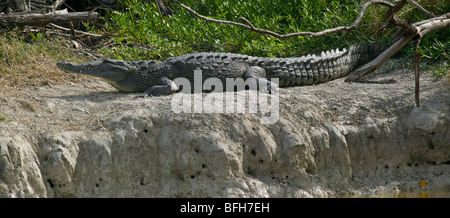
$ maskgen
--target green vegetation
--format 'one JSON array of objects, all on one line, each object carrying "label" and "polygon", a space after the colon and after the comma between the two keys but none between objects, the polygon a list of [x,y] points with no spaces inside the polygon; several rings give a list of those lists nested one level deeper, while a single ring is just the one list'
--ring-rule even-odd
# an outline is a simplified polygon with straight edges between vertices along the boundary
[{"label": "green vegetation", "polygon": [[[306,53],[317,52],[338,47],[342,48],[355,43],[376,41],[387,43],[392,43],[389,37],[396,30],[389,30],[383,35],[378,30],[385,21],[384,15],[387,9],[379,6],[371,6],[366,13],[362,23],[363,27],[351,32],[342,32],[316,38],[300,37],[280,39],[231,25],[212,23],[196,17],[176,4],[172,5],[176,13],[170,16],[162,16],[154,3],[147,3],[140,0],[122,0],[123,10],[110,12],[105,18],[107,31],[116,33],[116,42],[124,41],[142,44],[153,48],[148,51],[122,46],[112,49],[105,49],[103,53],[113,58],[129,60],[134,59],[164,59],[174,56],[195,51],[205,51],[230,52],[269,57],[281,57],[298,56]],[[204,16],[238,22],[240,17],[244,17],[253,23],[255,27],[266,29],[283,34],[304,31],[319,31],[344,25],[351,25],[359,12],[361,4],[366,2],[342,0],[289,0],[263,0],[247,1],[233,0],[229,1],[219,0],[186,0],[182,2]],[[450,27],[423,38],[419,50],[426,62],[440,63],[448,68],[448,64],[450,57]],[[423,0],[418,2],[426,9],[438,15],[450,11],[450,2],[446,0]],[[427,18],[428,16],[409,4],[398,13],[400,17],[413,23]],[[407,46],[403,52],[412,60],[413,46]],[[442,76],[448,70],[440,70]]]},{"label": "green vegetation", "polygon": [[0,110],[0,122],[12,122],[12,120],[7,119],[6,115],[2,114]]},{"label": "green vegetation", "polygon": [[[107,30],[117,33],[117,42],[125,39],[130,42],[138,43],[151,46],[152,50],[146,53],[136,53],[128,48],[119,48],[104,52],[117,58],[162,59],[198,50],[202,47],[216,48],[213,51],[230,52],[271,57],[281,57],[296,56],[335,47],[346,47],[350,42],[362,42],[387,39],[373,34],[372,27],[362,28],[350,33],[339,33],[317,38],[299,37],[284,39],[278,39],[272,36],[264,35],[236,26],[207,22],[194,16],[187,11],[177,5],[173,5],[177,13],[170,16],[163,16],[159,14],[156,5],[138,0],[123,0],[124,10],[110,12],[106,21]],[[283,34],[301,31],[318,31],[343,25],[350,25],[359,12],[359,3],[355,1],[324,1],[294,0],[290,1],[280,0],[233,1],[213,0],[204,0],[198,1],[188,0],[183,2],[201,14],[210,17],[239,22],[239,17],[245,17],[257,27],[274,31]],[[365,22],[376,22],[375,16],[367,18]],[[385,8],[375,10],[377,14],[384,13]]]},{"label": "green vegetation", "polygon": [[[198,18],[176,4],[171,4],[176,13],[169,16],[161,15],[153,1],[133,0],[121,0],[121,9],[108,11],[104,16],[106,28],[94,31],[113,33],[115,46],[98,49],[105,55],[113,59],[136,60],[161,60],[186,53],[204,51],[229,52],[267,57],[292,57],[337,48],[342,48],[352,44],[377,41],[389,44],[393,42],[389,37],[396,31],[392,28],[383,34],[378,31],[385,19],[384,15],[387,9],[379,6],[371,6],[366,12],[361,27],[351,32],[342,32],[314,38],[300,37],[280,39],[267,35],[263,35],[243,28],[230,25],[213,23]],[[203,15],[218,19],[240,22],[239,17],[246,17],[255,27],[269,30],[282,34],[304,31],[319,31],[345,25],[351,25],[358,14],[361,6],[366,1],[348,0],[256,0],[252,1],[230,0],[184,0],[183,3]],[[50,34],[43,29],[38,32],[23,32],[18,29],[0,34],[0,87],[21,87],[27,85],[58,84],[64,81],[77,79],[73,75],[63,73],[55,68],[56,61],[84,62],[90,59],[76,53],[69,41]],[[437,77],[448,75],[450,70],[450,28],[424,36],[420,45],[421,61],[421,69]],[[450,0],[416,0],[424,7],[435,14],[439,15],[450,11]],[[413,23],[427,18],[428,16],[409,4],[396,15]],[[413,68],[413,46],[409,45],[402,50],[405,64]],[[141,44],[152,49],[147,50],[126,45],[122,42]],[[95,30],[91,25],[89,31]]]}]

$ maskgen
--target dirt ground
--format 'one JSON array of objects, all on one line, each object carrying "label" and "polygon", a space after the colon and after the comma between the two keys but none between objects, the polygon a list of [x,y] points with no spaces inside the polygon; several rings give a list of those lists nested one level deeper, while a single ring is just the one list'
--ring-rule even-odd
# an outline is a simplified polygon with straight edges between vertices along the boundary
[{"label": "dirt ground", "polygon": [[[99,104],[93,104],[107,101],[113,99],[122,99],[136,103],[143,101],[156,105],[170,106],[170,97],[153,97],[141,98],[142,94],[138,93],[121,93],[100,79],[92,77],[61,72],[54,65],[52,80],[57,81],[57,85],[46,82],[44,77],[49,75],[43,72],[40,79],[40,83],[27,87],[26,84],[21,84],[17,87],[3,87],[0,91],[0,114],[4,117],[3,122],[23,123],[29,126],[36,126],[69,130],[80,129],[95,129],[99,127],[98,123],[93,123],[92,117],[101,112],[102,108],[98,108]],[[316,85],[285,88],[280,88],[280,103],[282,108],[287,102],[291,105],[301,105],[302,95],[311,95],[319,102],[325,102],[331,106],[322,113],[331,121],[336,121],[349,124],[362,122],[363,116],[384,117],[392,116],[400,111],[410,112],[415,106],[414,95],[414,73],[396,61],[392,61],[389,67],[383,67],[374,73],[364,78],[361,82],[345,83],[342,78],[322,84]],[[421,77],[420,92],[421,104],[425,106],[431,101],[448,104],[449,90],[450,84],[447,78],[436,79],[423,71]],[[72,104],[59,104],[51,103],[56,100],[63,100],[69,103],[73,101],[84,100],[79,108]],[[73,113],[69,111],[81,112],[85,113]]]},{"label": "dirt ground", "polygon": [[[110,123],[118,117],[138,108],[150,111],[154,117],[185,120],[180,125],[192,126],[194,133],[209,134],[210,129],[205,127],[222,129],[222,124],[226,126],[227,120],[239,121],[242,117],[255,120],[247,114],[221,115],[195,114],[178,116],[171,111],[171,96],[153,97],[144,97],[139,93],[120,93],[106,83],[99,79],[81,76],[75,82],[69,81],[55,85],[46,83],[40,86],[0,89],[0,129],[23,136],[34,145],[38,153],[43,140],[49,135],[69,131],[80,131],[88,134],[100,131],[111,131]],[[317,85],[286,88],[280,88],[280,118],[296,127],[300,121],[311,126],[300,126],[308,132],[318,126],[328,123],[335,125],[361,127],[381,119],[389,121],[398,120],[407,120],[415,110],[414,91],[414,74],[410,70],[402,68],[402,64],[397,62],[381,69],[366,78],[366,82],[345,83],[343,78]],[[410,124],[430,132],[431,135],[438,135],[442,139],[449,138],[450,94],[450,83],[444,79],[435,79],[427,73],[421,73],[421,110],[430,111],[432,122],[423,121],[423,127],[420,123]],[[427,171],[426,175],[435,175],[433,179],[439,187],[445,186],[450,176],[448,172],[450,157],[447,152],[440,156],[427,157],[421,161],[434,162],[427,168],[420,168],[419,172]],[[394,178],[395,172],[391,172],[392,178],[385,181],[391,189],[400,181],[404,182],[402,188],[408,190],[417,185],[418,176],[415,170],[405,170],[404,178]],[[360,176],[356,176],[355,188],[357,193],[362,193],[362,190],[375,190],[379,182],[367,182]],[[411,179],[411,184],[407,182],[408,175]],[[408,162],[403,165],[417,164]],[[157,128],[162,128],[166,124],[162,124]],[[354,175],[358,167],[354,166]],[[448,146],[441,149],[448,151]],[[319,169],[312,169],[316,174]],[[254,122],[253,126],[260,126]],[[218,119],[221,123],[216,123]]]}]

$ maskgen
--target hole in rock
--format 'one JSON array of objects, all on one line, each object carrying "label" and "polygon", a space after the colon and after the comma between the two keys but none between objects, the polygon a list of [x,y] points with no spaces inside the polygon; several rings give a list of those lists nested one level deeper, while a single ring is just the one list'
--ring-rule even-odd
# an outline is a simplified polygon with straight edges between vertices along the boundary
[{"label": "hole in rock", "polygon": [[54,187],[54,183],[49,179],[47,181],[49,184],[52,189]]},{"label": "hole in rock", "polygon": [[251,176],[255,176],[255,173],[252,169],[248,168],[247,170],[247,174]]},{"label": "hole in rock", "polygon": [[434,161],[427,161],[427,164],[430,165],[436,165],[438,164]]},{"label": "hole in rock", "polygon": [[435,149],[434,148],[434,145],[432,141],[433,140],[428,140],[427,143],[427,147],[431,150]]},{"label": "hole in rock", "polygon": [[251,153],[254,158],[256,155],[256,151],[254,150],[252,150]]}]

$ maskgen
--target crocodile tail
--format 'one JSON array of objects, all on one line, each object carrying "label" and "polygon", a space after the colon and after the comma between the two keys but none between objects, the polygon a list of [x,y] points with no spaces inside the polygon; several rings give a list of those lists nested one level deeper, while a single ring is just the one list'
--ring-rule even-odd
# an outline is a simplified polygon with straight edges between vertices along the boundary
[{"label": "crocodile tail", "polygon": [[374,59],[384,51],[388,48],[388,46],[383,44],[377,43],[365,43],[367,44],[362,44],[354,45],[350,46],[348,50],[348,54],[351,60],[353,60],[353,63],[351,63],[350,72],[367,63],[373,60]]},{"label": "crocodile tail", "polygon": [[[310,55],[292,59],[280,59],[275,67],[271,67],[269,77],[274,78],[279,78],[279,86],[309,85],[326,82],[337,78],[345,76],[362,65],[372,60],[384,51],[387,47],[386,45],[375,43],[365,44],[352,45],[348,49],[338,50],[340,49],[323,52],[319,55]],[[282,66],[282,62],[283,63],[287,66]],[[286,62],[290,63],[286,65]]]},{"label": "crocodile tail", "polygon": [[387,46],[379,43],[369,43],[365,44],[352,45],[348,48],[341,51],[337,50],[331,50],[331,52],[322,52],[322,54],[311,63],[311,68],[306,70],[306,77],[302,72],[302,84],[310,85],[311,84],[326,82],[337,78],[345,76],[352,71],[376,58],[380,54],[387,48]]}]

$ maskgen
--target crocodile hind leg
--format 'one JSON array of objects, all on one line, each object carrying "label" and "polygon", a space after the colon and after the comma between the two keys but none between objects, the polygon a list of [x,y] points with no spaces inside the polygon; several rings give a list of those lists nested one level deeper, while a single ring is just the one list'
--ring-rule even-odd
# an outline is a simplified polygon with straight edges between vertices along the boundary
[{"label": "crocodile hind leg", "polygon": [[251,85],[251,87],[256,87],[260,92],[265,93],[272,93],[278,91],[278,85],[266,79],[266,72],[264,68],[257,66],[252,66],[248,68],[244,74],[244,80],[249,81]]},{"label": "crocodile hind leg", "polygon": [[152,86],[145,91],[144,93],[150,96],[154,96],[169,95],[174,93],[178,91],[178,88],[176,84],[171,80],[165,77],[162,77],[160,80],[162,85],[158,85]]}]

